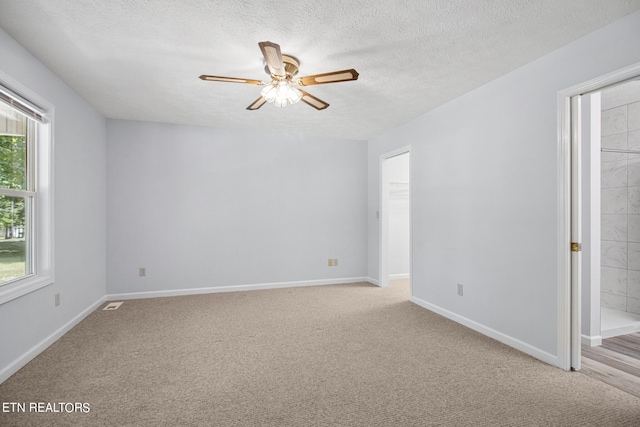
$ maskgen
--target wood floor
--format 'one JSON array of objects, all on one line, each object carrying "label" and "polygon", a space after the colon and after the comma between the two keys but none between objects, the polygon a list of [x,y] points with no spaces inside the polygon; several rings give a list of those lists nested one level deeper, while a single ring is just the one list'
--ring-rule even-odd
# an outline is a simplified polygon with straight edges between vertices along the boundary
[{"label": "wood floor", "polygon": [[640,332],[626,335],[604,339],[602,345],[598,347],[582,346],[582,372],[640,398]]}]

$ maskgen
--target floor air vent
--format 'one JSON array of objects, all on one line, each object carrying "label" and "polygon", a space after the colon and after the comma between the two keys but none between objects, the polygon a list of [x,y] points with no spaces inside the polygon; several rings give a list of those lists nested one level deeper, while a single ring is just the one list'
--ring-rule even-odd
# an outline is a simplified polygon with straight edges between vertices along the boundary
[{"label": "floor air vent", "polygon": [[105,310],[114,310],[118,309],[123,302],[110,302],[102,309]]}]

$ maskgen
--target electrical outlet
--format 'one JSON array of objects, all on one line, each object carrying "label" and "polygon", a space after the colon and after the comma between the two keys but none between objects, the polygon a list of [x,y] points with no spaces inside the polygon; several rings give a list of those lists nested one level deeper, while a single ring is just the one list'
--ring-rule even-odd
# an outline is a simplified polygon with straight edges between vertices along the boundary
[{"label": "electrical outlet", "polygon": [[329,267],[333,266],[333,259],[328,259],[328,265]]},{"label": "electrical outlet", "polygon": [[457,293],[459,296],[463,296],[463,285],[461,284],[457,284]]},{"label": "electrical outlet", "polygon": [[139,276],[146,276],[146,268],[144,267],[140,267],[139,272]]},{"label": "electrical outlet", "polygon": [[56,293],[55,296],[55,306],[59,306],[60,304],[60,293]]},{"label": "electrical outlet", "polygon": [[338,259],[333,259],[333,266],[338,266]]}]

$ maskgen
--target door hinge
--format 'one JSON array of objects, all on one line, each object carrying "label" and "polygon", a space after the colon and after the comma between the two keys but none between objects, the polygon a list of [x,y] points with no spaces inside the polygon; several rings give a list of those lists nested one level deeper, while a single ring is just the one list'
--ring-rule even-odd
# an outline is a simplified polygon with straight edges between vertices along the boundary
[{"label": "door hinge", "polygon": [[571,251],[574,252],[580,252],[581,250],[581,243],[575,242],[571,242]]}]

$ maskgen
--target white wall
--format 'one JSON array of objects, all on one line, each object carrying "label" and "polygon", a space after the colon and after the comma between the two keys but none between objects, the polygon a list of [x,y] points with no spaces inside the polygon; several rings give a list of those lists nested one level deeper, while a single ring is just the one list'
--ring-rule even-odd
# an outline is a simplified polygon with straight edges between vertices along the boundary
[{"label": "white wall", "polygon": [[[412,143],[413,259],[413,300],[467,324],[558,366],[558,223],[558,155],[557,94],[560,90],[640,61],[640,13],[635,13],[535,61],[371,141],[369,145],[369,275],[377,277],[377,226],[375,215],[378,203],[378,160],[379,154]],[[464,284],[464,297],[456,295],[456,283]]]},{"label": "white wall", "polygon": [[[0,306],[0,382],[25,363],[80,316],[100,302],[106,290],[106,177],[105,120],[101,115],[0,29],[0,50],[2,54],[0,73],[23,88],[34,93],[55,107],[54,135],[55,255],[55,283]],[[54,293],[60,293],[61,303],[58,307],[54,306]]]},{"label": "white wall", "polygon": [[[228,131],[211,128],[110,120],[107,125],[108,163],[108,294],[148,292],[349,278],[366,279],[367,267],[366,201],[367,181],[366,142],[244,131]],[[339,267],[327,267],[328,258],[339,258]],[[139,267],[147,267],[147,277],[139,277]]]}]

